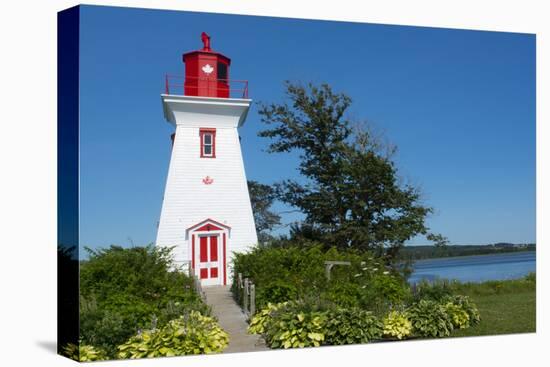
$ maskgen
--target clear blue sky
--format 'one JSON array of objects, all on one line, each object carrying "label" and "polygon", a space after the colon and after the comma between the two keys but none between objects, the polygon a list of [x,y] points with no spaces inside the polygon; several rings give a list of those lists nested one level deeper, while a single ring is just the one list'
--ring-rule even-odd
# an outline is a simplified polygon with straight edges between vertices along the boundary
[{"label": "clear blue sky", "polygon": [[[199,34],[204,30],[212,36],[212,48],[232,58],[230,77],[249,80],[251,98],[257,101],[282,101],[283,80],[327,82],[336,90],[347,93],[354,100],[349,115],[358,120],[368,120],[400,149],[395,157],[402,176],[422,188],[425,203],[437,210],[427,221],[433,231],[443,233],[455,244],[481,244],[501,241],[535,242],[535,35],[258,17],[84,6],[81,15],[81,219],[81,244],[93,247],[152,243],[155,239],[170,156],[171,126],[164,121],[160,100],[165,72],[183,74],[182,53],[202,47]],[[240,131],[247,177],[265,183],[271,183],[283,178],[296,177],[296,155],[271,155],[264,152],[267,141],[255,135],[262,127],[254,106]],[[410,244],[426,243],[424,238],[414,238]],[[287,222],[295,217],[285,216]]]}]

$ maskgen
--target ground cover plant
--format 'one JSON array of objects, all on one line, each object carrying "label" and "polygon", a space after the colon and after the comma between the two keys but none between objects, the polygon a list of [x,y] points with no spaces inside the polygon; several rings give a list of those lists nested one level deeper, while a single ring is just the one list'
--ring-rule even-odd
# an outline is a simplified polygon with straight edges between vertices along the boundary
[{"label": "ground cover plant", "polygon": [[454,302],[450,299],[438,301],[424,299],[403,307],[402,311],[391,310],[384,316],[377,316],[372,312],[359,308],[345,308],[320,299],[306,298],[275,304],[269,304],[251,317],[248,332],[254,334],[262,334],[269,348],[293,348],[314,347],[324,345],[338,345],[355,344],[386,340],[400,340],[412,337],[419,338],[434,338],[450,336],[454,329],[466,329],[474,324],[469,322],[471,313],[475,313],[479,318],[475,305],[461,296],[461,302]]},{"label": "ground cover plant", "polygon": [[190,313],[168,322],[163,328],[143,331],[129,339],[127,342],[118,347],[118,357],[123,359],[128,358],[132,359],[149,357],[165,357],[194,354],[206,354],[220,352],[228,345],[228,334],[219,326],[214,318],[202,315],[197,311],[191,311]]},{"label": "ground cover plant", "polygon": [[383,333],[385,337],[392,338],[396,338],[399,340],[406,338],[412,333],[413,326],[406,312],[390,311],[387,316],[383,320]]}]

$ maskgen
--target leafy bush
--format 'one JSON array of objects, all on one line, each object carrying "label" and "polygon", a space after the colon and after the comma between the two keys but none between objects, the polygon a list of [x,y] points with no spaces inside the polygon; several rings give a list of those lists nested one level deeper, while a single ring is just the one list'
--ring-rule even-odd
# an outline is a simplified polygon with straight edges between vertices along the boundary
[{"label": "leafy bush", "polygon": [[460,295],[456,295],[454,296],[446,298],[446,301],[455,305],[461,308],[468,316],[469,325],[474,325],[479,324],[480,320],[480,314],[478,309],[474,302],[471,301],[469,297]]},{"label": "leafy bush", "polygon": [[364,343],[381,338],[383,330],[383,324],[370,312],[355,308],[349,309],[338,308],[328,313],[328,321],[326,324],[325,338],[324,343],[330,345],[339,345]]},{"label": "leafy bush", "polygon": [[320,346],[325,339],[325,334],[327,318],[327,311],[303,310],[299,309],[304,305],[288,304],[269,314],[271,318],[265,325],[265,338],[267,345],[273,348],[299,348],[316,346]]},{"label": "leafy bush", "polygon": [[[256,304],[260,309],[269,303],[276,303],[289,300],[311,297],[318,297],[342,307],[358,307],[371,310],[382,314],[390,304],[398,304],[408,297],[407,283],[396,273],[389,271],[381,258],[377,258],[370,253],[353,250],[337,250],[333,248],[326,250],[322,245],[308,244],[303,246],[273,247],[264,247],[256,248],[246,253],[236,254],[233,265],[234,279],[237,279],[239,273],[253,281],[256,287]],[[324,262],[328,260],[350,261],[350,266],[334,266],[331,271],[331,280],[327,282]],[[232,288],[236,299],[240,300],[235,283]]]},{"label": "leafy bush", "polygon": [[[267,284],[263,287],[259,289],[258,296],[257,294],[259,300],[269,300],[268,304],[269,303],[279,303],[294,299],[298,293],[296,287],[289,283],[284,282],[279,280],[277,280],[272,283]],[[263,306],[261,303],[257,303],[259,307]]]},{"label": "leafy bush", "polygon": [[440,301],[453,294],[453,289],[448,281],[436,281],[430,282],[423,280],[415,285],[414,288],[416,288],[415,296],[415,300],[419,301],[423,299],[427,300]]},{"label": "leafy bush", "polygon": [[453,329],[453,324],[443,305],[435,301],[431,300],[422,299],[407,309],[407,313],[413,325],[413,333],[418,336],[425,337],[442,337],[449,336]]},{"label": "leafy bush", "polygon": [[119,352],[117,357],[134,359],[138,358],[168,356],[177,356],[181,355],[211,353],[221,352],[228,345],[228,336],[226,332],[222,330],[215,320],[211,317],[202,315],[196,311],[192,311],[191,313],[169,322],[165,326],[160,329],[146,330],[131,338],[124,344],[118,347]]},{"label": "leafy bush", "polygon": [[406,313],[397,311],[392,311],[383,319],[383,332],[385,336],[396,338],[400,340],[405,338],[409,336],[412,332],[413,326]]},{"label": "leafy bush", "polygon": [[362,297],[365,292],[362,290],[360,285],[352,283],[333,282],[323,294],[322,293],[323,298],[341,307],[349,308],[354,307],[358,307],[361,305],[361,301]]},{"label": "leafy bush", "polygon": [[397,277],[382,274],[374,277],[372,281],[373,285],[373,291],[381,297],[386,300],[390,302],[391,304],[396,305],[403,303],[410,295],[410,287],[401,279]]},{"label": "leafy bush", "polygon": [[[310,247],[300,248],[296,247],[282,248],[272,248],[258,247],[247,253],[240,253],[235,255],[233,266],[234,279],[237,279],[237,274],[242,273],[244,277],[252,278],[256,286],[256,303],[261,307],[269,303],[276,303],[283,301],[282,297],[290,293],[301,294],[308,288],[316,290],[323,288],[326,282],[324,270],[324,254],[320,247]],[[271,293],[267,290],[272,284],[274,288]],[[232,289],[236,294],[235,284]]]},{"label": "leafy bush", "polygon": [[248,328],[248,332],[252,334],[263,334],[266,330],[267,323],[270,321],[273,312],[278,310],[288,304],[288,302],[283,303],[274,304],[270,303],[265,307],[258,312],[250,319],[250,323]]},{"label": "leafy bush", "polygon": [[83,362],[100,361],[108,359],[105,352],[100,349],[94,347],[90,345],[82,345],[84,344],[77,345],[70,343],[63,347],[62,351],[64,355],[76,361]]},{"label": "leafy bush", "polygon": [[84,344],[92,345],[105,351],[111,359],[117,356],[117,346],[125,342],[139,330],[166,325],[169,321],[193,310],[199,311],[203,314],[209,314],[209,310],[192,289],[192,280],[180,271],[173,271],[170,248],[159,248],[151,245],[144,247],[123,248],[116,246],[95,251],[89,250],[89,260],[82,262],[80,270],[80,336]]},{"label": "leafy bush", "polygon": [[379,316],[385,315],[388,311],[396,307],[402,306],[411,299],[410,287],[401,279],[395,276],[389,275],[379,272],[378,274],[374,274],[364,287],[364,291],[361,300],[361,307],[372,311]]},{"label": "leafy bush", "polygon": [[372,313],[358,308],[344,309],[318,299],[309,298],[300,301],[271,304],[259,311],[251,320],[249,332],[264,335],[267,345],[273,348],[298,348],[325,345],[338,345],[364,343],[381,338],[383,325]]},{"label": "leafy bush", "polygon": [[446,311],[450,318],[454,328],[460,329],[464,329],[470,326],[469,314],[459,305],[457,305],[451,302],[449,302],[444,305]]}]

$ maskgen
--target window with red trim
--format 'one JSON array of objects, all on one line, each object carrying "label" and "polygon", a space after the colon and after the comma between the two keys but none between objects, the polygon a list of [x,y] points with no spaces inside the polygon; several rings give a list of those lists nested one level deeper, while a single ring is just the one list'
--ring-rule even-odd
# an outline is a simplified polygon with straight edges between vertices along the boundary
[{"label": "window with red trim", "polygon": [[200,158],[215,158],[215,144],[216,130],[212,129],[200,128]]}]

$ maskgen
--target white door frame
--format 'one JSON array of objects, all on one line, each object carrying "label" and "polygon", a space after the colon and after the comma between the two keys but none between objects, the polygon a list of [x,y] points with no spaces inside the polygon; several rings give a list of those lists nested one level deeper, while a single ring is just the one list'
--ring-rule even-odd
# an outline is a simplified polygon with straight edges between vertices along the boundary
[{"label": "white door frame", "polygon": [[[222,285],[223,283],[223,247],[222,239],[223,231],[211,231],[209,232],[196,232],[192,235],[196,235],[195,244],[195,273],[201,281],[201,285],[205,286],[214,285]],[[203,237],[207,238],[206,246],[207,252],[206,258],[209,260],[206,262],[200,262],[201,249],[200,242]],[[212,237],[217,237],[217,261],[211,262],[211,241]],[[211,276],[211,268],[217,268],[218,270],[217,277],[213,278]],[[201,269],[205,268],[207,269],[207,277],[203,279],[201,277]]]},{"label": "white door frame", "polygon": [[[227,262],[228,244],[230,233],[230,227],[210,219],[207,219],[187,229],[186,234],[188,241],[190,258],[194,274],[201,280],[201,285],[205,286],[218,285],[227,285]],[[205,263],[200,263],[200,237],[210,237],[217,236],[217,262],[211,262],[209,261],[205,264],[208,269],[208,278],[201,279],[200,269],[205,267],[200,265]],[[207,259],[211,260],[211,248],[210,244],[211,238],[207,239]],[[210,278],[211,274],[210,270],[213,266],[218,268],[218,276],[215,278]]]}]

